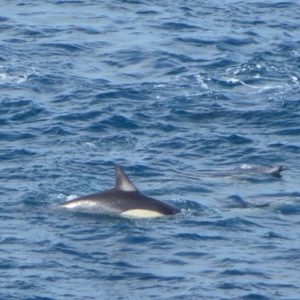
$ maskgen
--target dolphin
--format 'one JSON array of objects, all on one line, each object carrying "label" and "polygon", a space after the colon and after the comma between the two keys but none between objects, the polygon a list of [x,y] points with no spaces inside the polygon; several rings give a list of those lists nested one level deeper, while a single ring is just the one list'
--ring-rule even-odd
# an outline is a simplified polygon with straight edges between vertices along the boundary
[{"label": "dolphin", "polygon": [[241,173],[239,174],[252,174],[259,173],[267,175],[270,175],[275,177],[280,176],[280,173],[287,169],[283,166],[276,167],[266,166],[257,166],[253,165],[243,164],[243,165],[235,169]]},{"label": "dolphin", "polygon": [[180,210],[173,206],[164,202],[155,199],[142,194],[133,184],[119,165],[115,165],[116,178],[115,187],[109,190],[102,192],[80,197],[60,204],[60,206],[67,208],[87,208],[93,211],[112,214],[118,214],[127,217],[149,218],[170,215],[174,215],[180,212]]},{"label": "dolphin", "polygon": [[252,165],[244,164],[242,165],[237,167],[233,169],[227,170],[204,171],[204,174],[214,177],[232,177],[248,175],[248,176],[253,175],[264,175],[279,178],[281,177],[281,172],[285,170],[288,170],[283,166],[275,167],[260,165]]}]

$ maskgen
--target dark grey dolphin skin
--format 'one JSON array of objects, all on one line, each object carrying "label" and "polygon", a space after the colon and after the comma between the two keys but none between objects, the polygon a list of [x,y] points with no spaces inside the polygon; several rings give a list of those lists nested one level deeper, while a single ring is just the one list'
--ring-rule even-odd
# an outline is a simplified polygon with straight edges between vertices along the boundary
[{"label": "dark grey dolphin skin", "polygon": [[180,212],[180,210],[173,206],[164,202],[155,199],[142,194],[138,190],[133,184],[123,170],[119,166],[115,165],[116,177],[115,187],[110,190],[85,196],[74,199],[60,204],[60,206],[68,208],[82,208],[87,207],[93,210],[105,213],[118,214],[131,217],[154,217],[170,215],[174,215]]}]

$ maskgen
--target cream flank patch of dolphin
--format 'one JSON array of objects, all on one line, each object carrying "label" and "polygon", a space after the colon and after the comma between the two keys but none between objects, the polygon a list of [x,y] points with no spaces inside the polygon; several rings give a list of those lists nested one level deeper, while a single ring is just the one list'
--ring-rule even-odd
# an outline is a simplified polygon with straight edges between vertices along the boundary
[{"label": "cream flank patch of dolphin", "polygon": [[178,214],[180,210],[169,204],[147,196],[142,194],[134,185],[122,169],[117,165],[115,166],[116,178],[115,187],[109,190],[77,198],[60,204],[60,206],[67,208],[80,209],[86,208],[90,211],[112,214],[117,214],[128,217],[149,218]]},{"label": "cream flank patch of dolphin", "polygon": [[133,209],[126,211],[120,214],[123,216],[126,216],[140,218],[152,218],[164,216],[162,213],[155,211],[148,210],[142,209]]}]

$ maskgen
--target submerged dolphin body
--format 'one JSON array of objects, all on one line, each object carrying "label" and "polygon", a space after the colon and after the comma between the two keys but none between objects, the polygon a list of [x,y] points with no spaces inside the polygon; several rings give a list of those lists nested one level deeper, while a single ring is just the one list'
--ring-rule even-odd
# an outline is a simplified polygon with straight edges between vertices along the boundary
[{"label": "submerged dolphin body", "polygon": [[261,174],[270,175],[275,177],[280,176],[280,173],[285,170],[286,170],[286,168],[282,166],[277,167],[263,166],[258,166],[245,164],[235,169],[241,174]]},{"label": "submerged dolphin body", "polygon": [[118,214],[126,216],[143,218],[156,217],[168,215],[174,215],[180,212],[180,210],[173,206],[164,202],[155,199],[142,194],[138,190],[133,184],[123,170],[119,166],[115,165],[116,177],[115,187],[107,191],[102,192],[80,197],[60,204],[60,206],[68,208],[88,208],[105,213]]},{"label": "submerged dolphin body", "polygon": [[283,166],[275,167],[259,165],[252,165],[244,164],[242,165],[230,170],[206,171],[205,172],[206,175],[214,177],[230,177],[249,176],[253,175],[255,176],[259,175],[263,175],[275,177],[280,178],[281,176],[281,172],[287,169]]}]

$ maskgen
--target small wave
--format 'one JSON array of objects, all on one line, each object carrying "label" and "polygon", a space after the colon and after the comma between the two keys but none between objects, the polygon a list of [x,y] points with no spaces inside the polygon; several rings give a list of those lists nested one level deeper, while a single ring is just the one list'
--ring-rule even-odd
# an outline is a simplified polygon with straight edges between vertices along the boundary
[{"label": "small wave", "polygon": [[4,154],[0,155],[0,161],[3,160],[3,161],[10,160],[20,159],[22,157],[34,156],[38,153],[24,149],[17,149],[15,150],[8,151]]},{"label": "small wave", "polygon": [[225,219],[223,220],[219,220],[214,223],[214,226],[219,227],[226,230],[231,231],[235,231],[238,227],[239,229],[240,230],[246,230],[246,231],[250,230],[251,227],[256,227],[261,228],[262,226],[256,223],[252,222],[240,217],[234,217],[232,218]]},{"label": "small wave", "polygon": [[46,129],[42,130],[43,134],[49,135],[60,136],[65,136],[75,134],[68,130],[67,131],[64,127],[66,126],[55,125],[57,126],[47,127]]},{"label": "small wave", "polygon": [[0,132],[0,140],[7,141],[12,141],[32,139],[36,138],[36,135],[28,133],[12,133],[14,132],[8,133]]},{"label": "small wave", "polygon": [[18,84],[22,83],[26,81],[28,77],[28,74],[22,75],[9,75],[6,73],[0,73],[0,84],[11,84],[15,83]]},{"label": "small wave", "polygon": [[70,113],[65,115],[61,115],[57,117],[57,119],[65,121],[70,121],[70,122],[94,120],[96,118],[102,115],[103,113],[103,111],[91,110],[92,111],[84,112]]},{"label": "small wave", "polygon": [[184,30],[199,29],[199,26],[192,25],[187,23],[179,22],[164,22],[163,24],[159,26],[161,29],[168,30]]},{"label": "small wave", "polygon": [[[40,44],[40,46],[47,49],[51,49],[51,48],[60,50],[70,52],[74,52],[81,51],[84,49],[83,46],[75,45],[77,44],[65,43],[42,43],[44,44]],[[50,53],[53,55],[56,53]],[[59,51],[58,53],[60,53]],[[48,54],[50,54],[49,52]]]},{"label": "small wave", "polygon": [[200,235],[196,233],[181,233],[174,236],[178,239],[183,240],[195,240],[193,241],[200,240],[225,240],[227,239],[223,236],[219,235],[210,235],[212,236],[204,235]]},{"label": "small wave", "polygon": [[137,141],[137,139],[133,137],[129,137],[125,135],[116,135],[108,138],[102,138],[94,140],[85,141],[84,140],[83,145],[91,149],[95,149],[97,152],[100,149],[108,151],[112,150],[131,149],[136,145]]}]

